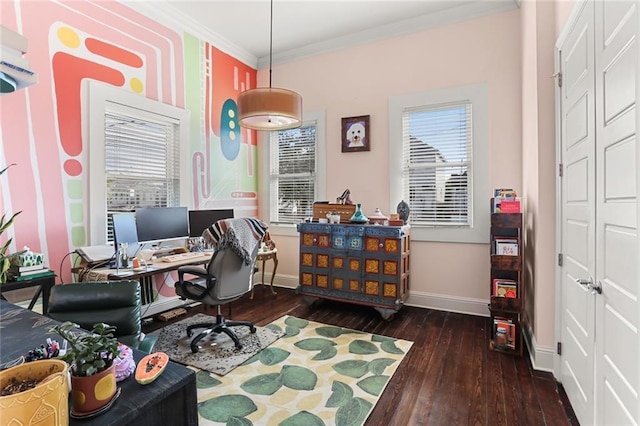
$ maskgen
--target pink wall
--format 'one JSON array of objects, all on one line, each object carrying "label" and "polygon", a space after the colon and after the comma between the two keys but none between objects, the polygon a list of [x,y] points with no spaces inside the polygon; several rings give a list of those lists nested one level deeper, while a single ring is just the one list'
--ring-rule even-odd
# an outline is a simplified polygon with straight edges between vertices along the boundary
[{"label": "pink wall", "polygon": [[[89,162],[88,153],[90,141],[83,139],[88,99],[82,83],[88,80],[99,81],[118,89],[176,106],[190,109],[192,120],[189,151],[194,157],[192,169],[183,172],[191,187],[196,178],[200,188],[214,184],[219,192],[191,191],[185,198],[190,205],[226,207],[215,203],[224,197],[226,203],[249,212],[257,212],[257,190],[255,132],[243,131],[240,136],[230,134],[229,109],[235,109],[235,97],[244,87],[233,86],[234,76],[241,74],[246,85],[255,85],[256,71],[205,42],[188,36],[183,29],[173,29],[152,20],[115,1],[105,2],[1,1],[2,24],[26,36],[30,43],[26,57],[39,76],[39,82],[31,87],[1,97],[0,165],[16,163],[3,178],[0,187],[0,212],[22,211],[10,232],[1,237],[3,244],[9,236],[14,238],[9,252],[28,246],[34,251],[45,253],[48,265],[60,274],[58,281],[69,281],[71,262],[67,255],[80,246],[88,245]],[[220,147],[222,142],[237,144],[223,158]],[[185,37],[191,40],[191,55],[185,55]],[[185,78],[185,68],[192,72],[191,78]],[[200,88],[206,84],[209,91],[203,94]]]},{"label": "pink wall", "polygon": [[523,80],[522,90],[523,194],[525,209],[525,239],[526,243],[525,264],[525,283],[527,290],[526,310],[538,347],[551,350],[553,345],[555,280],[554,273],[555,249],[555,136],[554,81],[555,3],[527,0],[521,3]]},{"label": "pink wall", "polygon": [[[349,187],[353,202],[362,203],[366,215],[379,206],[385,214],[394,211],[398,200],[390,201],[388,155],[390,145],[399,143],[388,138],[388,97],[439,88],[486,82],[490,89],[490,187],[507,186],[521,188],[522,153],[521,148],[521,84],[519,11],[516,10],[318,56],[275,67],[273,71],[273,83],[295,90],[303,95],[305,111],[325,110],[327,121],[327,198],[332,199]],[[411,287],[412,300],[429,303],[431,296],[446,298],[455,297],[485,306],[489,291],[489,276],[488,245],[412,242]],[[371,152],[341,153],[341,117],[370,115]],[[279,253],[293,261],[281,263],[277,274],[297,276],[297,238],[278,236]],[[264,70],[259,73],[259,81],[266,81],[267,76]],[[492,194],[483,194],[488,200]]]}]

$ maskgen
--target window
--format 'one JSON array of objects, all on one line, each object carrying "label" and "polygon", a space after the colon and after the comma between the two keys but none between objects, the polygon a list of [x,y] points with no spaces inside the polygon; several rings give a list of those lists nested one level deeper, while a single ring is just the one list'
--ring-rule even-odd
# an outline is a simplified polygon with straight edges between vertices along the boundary
[{"label": "window", "polygon": [[107,227],[107,241],[112,241],[112,214],[119,212],[132,212],[141,207],[180,207],[180,179],[179,122],[173,119],[107,102],[105,117],[105,164]]},{"label": "window", "polygon": [[325,167],[324,114],[305,114],[305,120],[301,128],[270,132],[268,139],[268,187],[264,193],[268,194],[266,206],[269,213],[269,221],[271,225],[282,225],[290,228],[303,221],[305,217],[311,216],[314,202],[318,200],[324,199],[324,171]]},{"label": "window", "polygon": [[89,88],[90,104],[88,125],[90,164],[90,198],[88,215],[90,222],[89,244],[94,245],[113,240],[111,216],[117,212],[131,212],[140,207],[172,207],[185,205],[184,199],[188,193],[188,181],[180,178],[180,170],[186,170],[185,163],[188,154],[184,152],[188,139],[188,111],[99,83],[90,81]]},{"label": "window", "polygon": [[400,145],[390,144],[392,202],[407,201],[411,210],[409,221],[412,227],[412,237],[417,240],[463,242],[487,242],[489,209],[486,201],[490,195],[488,188],[488,97],[484,86],[479,85],[448,89],[442,89],[390,99],[390,140],[400,140]]}]

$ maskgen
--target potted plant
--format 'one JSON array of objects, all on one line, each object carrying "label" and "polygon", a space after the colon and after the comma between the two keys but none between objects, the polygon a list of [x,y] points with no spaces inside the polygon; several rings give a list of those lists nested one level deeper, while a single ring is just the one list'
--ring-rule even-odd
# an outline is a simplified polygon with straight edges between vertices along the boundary
[{"label": "potted plant", "polygon": [[[4,283],[7,279],[7,274],[10,267],[10,258],[21,253],[14,253],[7,256],[7,251],[13,239],[9,238],[0,248],[0,284]],[[8,217],[7,218],[7,213],[4,213],[0,219],[0,236],[2,236],[8,228],[12,225],[15,217],[22,212],[17,212]],[[0,170],[0,175],[4,174],[14,163]]]},{"label": "potted plant", "polygon": [[114,335],[115,327],[102,323],[95,324],[91,333],[80,330],[79,325],[71,322],[65,322],[51,328],[49,331],[57,334],[69,343],[65,353],[58,358],[68,362],[71,375],[71,384],[73,407],[71,414],[80,417],[95,413],[109,405],[116,397],[117,390],[114,359],[119,356],[118,342]]}]

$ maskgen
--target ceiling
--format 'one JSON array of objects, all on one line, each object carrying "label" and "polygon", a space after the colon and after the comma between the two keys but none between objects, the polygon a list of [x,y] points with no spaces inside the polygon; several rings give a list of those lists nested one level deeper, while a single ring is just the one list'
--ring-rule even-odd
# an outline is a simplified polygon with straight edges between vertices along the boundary
[{"label": "ceiling", "polygon": [[[329,51],[401,35],[484,15],[517,8],[520,0],[281,0],[273,0],[273,63],[284,62]],[[120,0],[125,4],[145,14],[162,22],[162,18],[182,21],[189,32],[204,39],[212,41],[216,46],[252,66],[267,67],[269,63],[270,0],[195,0],[150,1]]]}]

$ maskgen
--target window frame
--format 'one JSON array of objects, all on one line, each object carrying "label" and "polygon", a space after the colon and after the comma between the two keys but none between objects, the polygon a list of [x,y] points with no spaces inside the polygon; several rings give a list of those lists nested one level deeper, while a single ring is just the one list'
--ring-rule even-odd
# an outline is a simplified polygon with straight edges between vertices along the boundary
[{"label": "window frame", "polygon": [[[403,124],[403,113],[407,110],[424,107],[432,107],[454,103],[469,102],[472,106],[472,135],[471,161],[470,216],[470,226],[434,226],[412,225],[412,240],[420,241],[474,243],[489,243],[488,233],[490,217],[488,198],[490,198],[489,181],[489,92],[488,85],[483,83],[449,88],[434,89],[422,92],[389,98],[389,113],[390,205],[393,209],[403,198],[403,166],[402,162]],[[408,224],[412,224],[410,215]]]},{"label": "window frame", "polygon": [[[86,185],[88,197],[87,216],[87,240],[89,245],[106,244],[107,236],[105,231],[107,226],[106,185],[105,160],[105,115],[109,103],[153,114],[167,117],[178,122],[179,129],[178,134],[180,175],[184,176],[189,167],[189,156],[188,147],[190,114],[188,110],[147,98],[142,95],[136,94],[95,81],[88,81],[86,93],[88,94],[88,119],[84,121],[83,140],[87,141],[88,159],[88,184]],[[188,205],[187,201],[190,188],[188,179],[180,179],[180,205]]]},{"label": "window frame", "polygon": [[[262,179],[262,183],[260,187],[262,195],[260,198],[260,210],[264,221],[269,224],[269,231],[271,235],[297,236],[297,224],[293,224],[271,223],[271,213],[270,208],[272,195],[270,191],[271,147],[271,132],[264,132],[262,136],[263,145],[262,156],[262,163],[264,166],[260,175]],[[315,123],[316,129],[316,163],[315,191],[317,200],[322,200],[326,198],[326,115],[325,111],[315,111],[313,112],[305,112],[302,126],[308,126]]]}]

